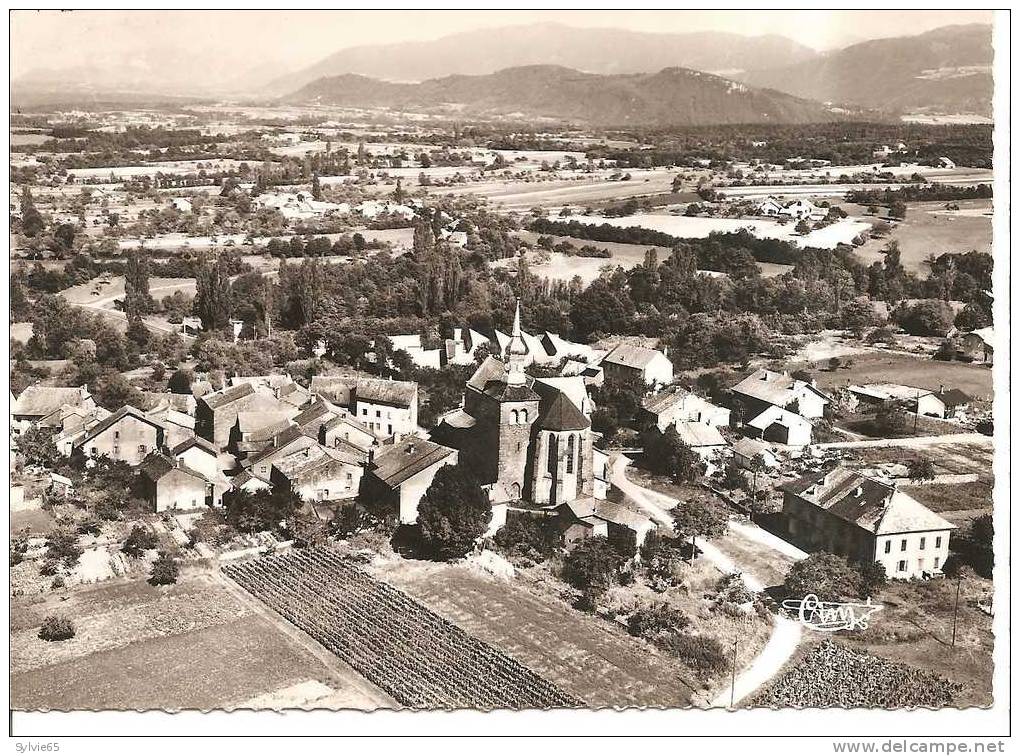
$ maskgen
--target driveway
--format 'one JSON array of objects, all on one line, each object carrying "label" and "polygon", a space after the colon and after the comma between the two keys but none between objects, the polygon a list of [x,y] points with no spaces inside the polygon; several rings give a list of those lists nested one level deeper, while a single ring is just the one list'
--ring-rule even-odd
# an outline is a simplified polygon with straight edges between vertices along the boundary
[{"label": "driveway", "polygon": [[[802,627],[800,623],[774,612],[772,633],[763,650],[737,675],[732,693],[732,702],[734,706],[752,694],[777,674],[796,651],[802,638]],[[679,502],[673,498],[634,483],[626,477],[626,469],[632,460],[617,454],[610,461],[610,481],[657,523],[670,532],[674,532],[670,512]],[[738,573],[748,590],[759,594],[766,586],[760,578],[743,568],[710,541],[701,538],[697,544],[704,557],[723,573]],[[807,554],[794,546],[752,524],[731,520],[730,525],[736,532],[760,545],[766,551],[770,550],[797,560],[805,558]],[[711,702],[711,707],[729,707],[731,703],[731,691],[728,685]]]}]

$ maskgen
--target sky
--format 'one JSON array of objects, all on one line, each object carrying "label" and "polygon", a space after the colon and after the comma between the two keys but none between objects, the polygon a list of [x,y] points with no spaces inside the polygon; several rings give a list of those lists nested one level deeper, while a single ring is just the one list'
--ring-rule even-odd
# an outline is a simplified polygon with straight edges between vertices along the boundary
[{"label": "sky", "polygon": [[13,10],[11,14],[11,75],[15,78],[34,68],[58,69],[90,63],[109,63],[142,50],[163,52],[170,66],[184,54],[193,61],[232,66],[267,61],[293,70],[312,63],[340,49],[352,46],[438,38],[456,32],[542,22],[556,22],[578,27],[611,27],[653,32],[726,31],[750,35],[781,34],[820,51],[873,38],[917,34],[943,25],[992,21],[989,11],[831,11],[827,10],[759,11],[512,11],[37,11]]}]

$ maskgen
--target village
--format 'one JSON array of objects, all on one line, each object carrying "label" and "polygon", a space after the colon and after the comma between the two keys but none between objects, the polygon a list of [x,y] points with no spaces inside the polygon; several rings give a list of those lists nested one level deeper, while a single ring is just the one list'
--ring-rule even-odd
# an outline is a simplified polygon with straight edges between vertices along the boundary
[{"label": "village", "polygon": [[[13,703],[22,708],[395,708],[596,706],[981,706],[991,701],[993,379],[991,172],[983,126],[960,127],[950,140],[918,124],[878,125],[858,143],[837,143],[843,162],[813,156],[811,127],[764,127],[723,143],[695,132],[682,151],[650,134],[461,122],[330,108],[197,106],[181,109],[46,112],[14,118],[12,167],[11,552]],[[782,601],[809,595],[824,601],[875,601],[886,606],[868,632],[831,638],[793,622]],[[875,689],[795,682],[834,662],[853,676],[881,668]],[[187,644],[202,685],[164,662]],[[123,670],[141,663],[152,678],[125,682]],[[772,144],[804,148],[777,157]]]}]

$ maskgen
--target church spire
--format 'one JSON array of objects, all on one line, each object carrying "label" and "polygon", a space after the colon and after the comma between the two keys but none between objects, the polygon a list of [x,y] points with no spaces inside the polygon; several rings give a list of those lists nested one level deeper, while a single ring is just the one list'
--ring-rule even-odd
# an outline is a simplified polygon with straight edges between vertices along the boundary
[{"label": "church spire", "polygon": [[506,360],[508,364],[508,384],[515,385],[522,385],[527,381],[524,373],[525,361],[528,354],[528,348],[523,338],[520,320],[520,298],[516,302],[516,306],[512,334],[506,350]]}]

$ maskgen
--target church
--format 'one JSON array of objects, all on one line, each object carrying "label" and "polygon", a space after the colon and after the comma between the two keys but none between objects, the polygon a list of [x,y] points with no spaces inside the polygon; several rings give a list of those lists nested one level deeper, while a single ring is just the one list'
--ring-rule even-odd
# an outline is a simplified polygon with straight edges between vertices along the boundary
[{"label": "church", "polygon": [[473,469],[485,485],[492,504],[525,501],[537,506],[551,508],[585,498],[604,498],[607,486],[606,454],[594,448],[596,435],[584,410],[589,411],[590,401],[580,378],[535,378],[525,373],[525,367],[531,362],[528,347],[522,335],[518,301],[511,336],[503,352],[503,360],[488,355],[467,383],[462,407],[444,416],[432,434],[432,440],[458,450],[460,463]]}]

